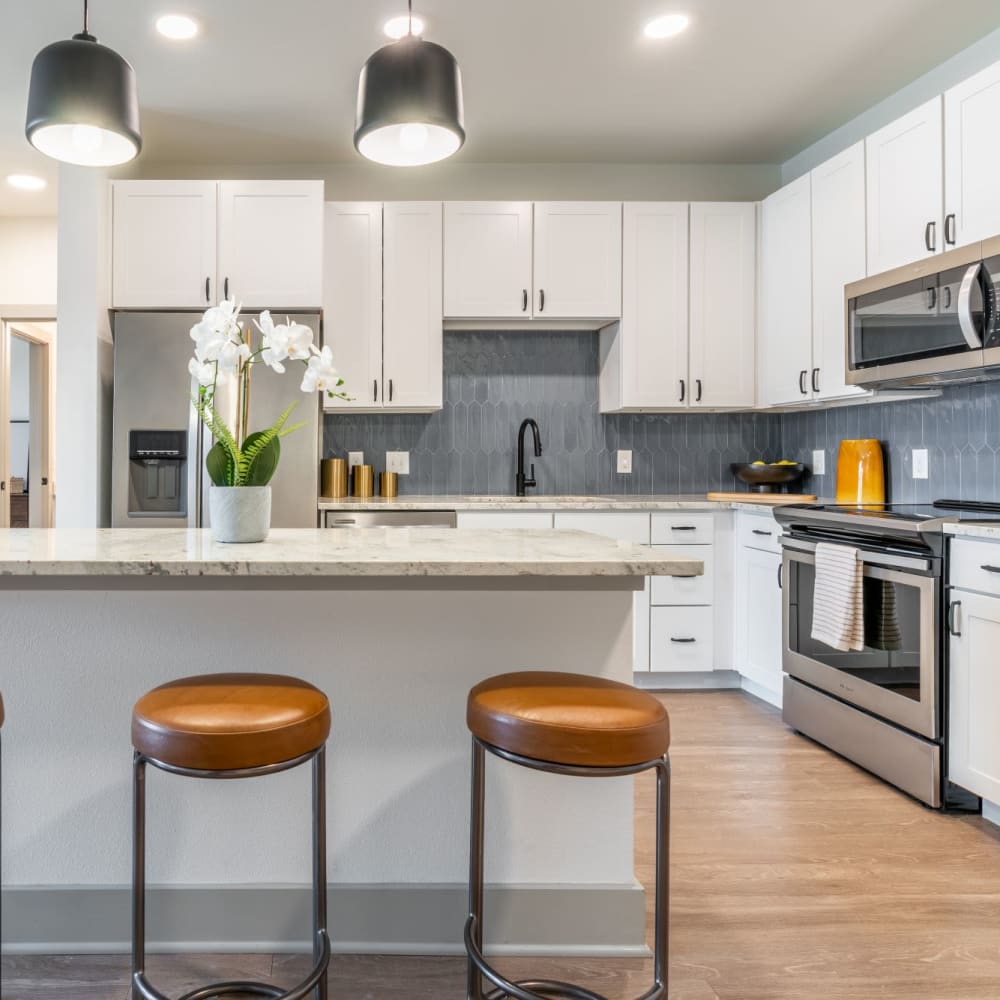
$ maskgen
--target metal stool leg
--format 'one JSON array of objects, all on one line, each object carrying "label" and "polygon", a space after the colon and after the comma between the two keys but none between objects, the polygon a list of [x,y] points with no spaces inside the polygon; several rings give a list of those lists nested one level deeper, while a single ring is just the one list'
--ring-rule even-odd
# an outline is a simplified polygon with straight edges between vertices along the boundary
[{"label": "metal stool leg", "polygon": [[[313,784],[313,855],[314,965],[322,963],[327,937],[327,847],[326,824],[326,774],[325,747],[314,757],[312,770]],[[327,974],[325,970],[315,989],[315,1000],[328,1000]]]},{"label": "metal stool leg", "polygon": [[669,997],[669,917],[670,895],[670,793],[671,771],[669,757],[664,757],[657,767],[656,881],[655,890],[654,965],[655,982],[653,996]]},{"label": "metal stool leg", "polygon": [[133,764],[133,876],[132,899],[132,946],[131,991],[132,1000],[144,1000],[136,982],[137,978],[144,975],[145,957],[145,813],[146,762],[137,752]]},{"label": "metal stool leg", "polygon": [[[483,944],[484,890],[484,819],[485,797],[485,750],[477,740],[473,739],[470,855],[469,908],[470,931],[477,947],[481,952]],[[468,977],[467,1000],[483,1000],[483,985],[482,976],[471,957],[468,962]]]}]

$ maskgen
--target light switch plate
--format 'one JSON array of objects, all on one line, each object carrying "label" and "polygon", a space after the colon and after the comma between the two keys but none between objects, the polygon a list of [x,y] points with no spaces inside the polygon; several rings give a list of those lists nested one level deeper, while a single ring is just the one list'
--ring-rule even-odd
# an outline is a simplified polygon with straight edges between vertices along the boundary
[{"label": "light switch plate", "polygon": [[409,451],[390,451],[386,453],[386,471],[396,473],[400,475],[409,475]]},{"label": "light switch plate", "polygon": [[617,450],[617,474],[632,474],[632,450]]},{"label": "light switch plate", "polygon": [[812,453],[812,476],[821,476],[825,475],[825,450],[814,450]]},{"label": "light switch plate", "polygon": [[360,451],[353,451],[348,453],[348,465],[349,469],[353,469],[355,466],[364,465],[364,453]]},{"label": "light switch plate", "polygon": [[928,458],[928,449],[913,449],[912,454],[912,475],[913,479],[928,479],[929,475]]}]

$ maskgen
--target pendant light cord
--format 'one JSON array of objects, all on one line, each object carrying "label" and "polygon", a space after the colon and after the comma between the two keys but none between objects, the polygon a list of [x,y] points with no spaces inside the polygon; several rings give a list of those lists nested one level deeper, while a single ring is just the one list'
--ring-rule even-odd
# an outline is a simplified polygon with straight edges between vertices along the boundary
[{"label": "pendant light cord", "polygon": [[[408,0],[408,33],[411,38],[413,35],[413,0]],[[85,0],[86,4],[87,0]]]},{"label": "pendant light cord", "polygon": [[89,34],[89,0],[84,0],[83,7],[84,5],[84,21],[83,30],[84,34]]}]

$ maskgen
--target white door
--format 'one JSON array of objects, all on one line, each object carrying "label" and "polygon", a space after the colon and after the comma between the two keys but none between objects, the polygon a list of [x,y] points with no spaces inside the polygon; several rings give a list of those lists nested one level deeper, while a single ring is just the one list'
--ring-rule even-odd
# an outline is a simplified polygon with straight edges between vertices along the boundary
[{"label": "white door", "polygon": [[1000,703],[1000,672],[997,668],[996,652],[1000,645],[1000,600],[953,589],[950,596],[959,606],[952,610],[953,630],[959,633],[950,637],[950,695],[949,778],[961,787],[994,803],[1000,803],[1000,728],[997,724],[997,707]]},{"label": "white door", "polygon": [[[568,512],[554,514],[554,527],[558,530],[578,530],[640,545],[650,545],[650,515],[641,513],[600,513]],[[646,577],[643,591],[634,593],[633,614],[633,671],[648,671],[650,667],[650,578]]]},{"label": "white door", "polygon": [[442,225],[442,202],[395,202],[385,204],[383,220],[383,371],[384,385],[381,390],[384,407],[408,410],[432,410],[441,408],[443,400]]},{"label": "white door", "polygon": [[1000,155],[1000,135],[996,124],[1000,121],[1000,63],[996,63],[948,91],[944,94],[945,228],[943,238],[946,248],[986,239],[1000,233],[1000,186],[997,182],[996,164]]},{"label": "white door", "polygon": [[323,270],[324,185],[322,181],[222,181],[219,187],[219,275],[224,295],[235,298],[245,308],[317,308],[322,304]]},{"label": "white door", "polygon": [[942,216],[943,187],[942,164],[942,98],[937,97],[866,138],[868,274],[872,275],[923,259],[943,249]]},{"label": "white door", "polygon": [[683,405],[690,397],[688,378],[688,203],[625,203],[623,222],[623,278],[622,319],[618,334],[620,355],[621,407],[657,407]]},{"label": "white door", "polygon": [[382,406],[382,204],[368,202],[346,203],[330,202],[325,207],[323,314],[324,343],[332,347],[336,366],[345,382],[343,390],[353,398],[349,401],[324,398],[324,406],[330,410],[360,409]]},{"label": "white door", "polygon": [[736,666],[739,672],[780,699],[782,684],[782,602],[778,576],[781,559],[780,554],[741,546],[736,552]]},{"label": "white door", "polygon": [[762,203],[761,274],[761,303],[759,385],[761,403],[766,406],[802,402],[810,398],[809,377],[812,364],[811,229],[810,176],[805,175],[771,195]]},{"label": "white door", "polygon": [[812,171],[812,284],[813,368],[810,374],[810,388],[815,398],[827,399],[862,394],[861,388],[846,385],[846,315],[844,286],[866,276],[865,142],[861,141]]},{"label": "white door", "polygon": [[217,182],[213,181],[139,181],[113,181],[112,256],[113,260],[112,307],[125,309],[204,308],[222,298],[221,290],[216,283]]},{"label": "white door", "polygon": [[756,394],[756,204],[719,202],[691,204],[690,257],[690,349],[691,405],[697,407],[753,407]]},{"label": "white door", "polygon": [[547,319],[618,318],[621,314],[622,268],[622,204],[618,202],[538,202],[534,210],[534,317]]},{"label": "white door", "polygon": [[530,318],[532,287],[532,204],[528,202],[447,202],[444,206],[444,313],[446,317],[475,318]]}]

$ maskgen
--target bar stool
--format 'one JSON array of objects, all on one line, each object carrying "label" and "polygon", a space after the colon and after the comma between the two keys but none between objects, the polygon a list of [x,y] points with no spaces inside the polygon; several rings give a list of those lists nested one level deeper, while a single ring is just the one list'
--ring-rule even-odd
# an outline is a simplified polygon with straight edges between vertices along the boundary
[{"label": "bar stool", "polygon": [[205,779],[238,779],[275,774],[312,761],[313,849],[313,969],[301,983],[288,991],[263,983],[232,981],[207,986],[187,993],[178,1000],[206,1000],[236,995],[247,995],[282,1000],[303,1000],[312,993],[315,1000],[327,1000],[326,972],[331,955],[327,930],[326,879],[325,750],[331,723],[328,698],[307,682],[286,676],[263,674],[217,674],[184,678],[151,690],[136,703],[132,718],[132,741],[134,749],[133,933],[132,1000],[172,1000],[149,983],[145,973],[145,782],[147,764],[174,774]]},{"label": "bar stool", "polygon": [[[474,687],[467,698],[467,722],[473,744],[469,914],[465,929],[465,944],[468,957],[468,1000],[607,1000],[599,994],[573,984],[546,979],[511,983],[488,964],[483,949],[485,753],[537,771],[584,777],[619,777],[655,768],[657,775],[657,829],[655,906],[654,985],[636,1000],[666,1000],[668,987],[670,727],[667,712],[656,698],[631,686],[603,678],[551,672],[518,672],[492,677]],[[484,995],[484,977],[496,988]]]}]

